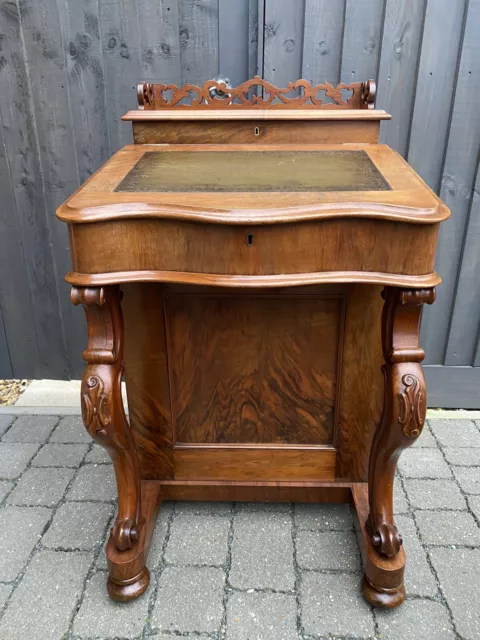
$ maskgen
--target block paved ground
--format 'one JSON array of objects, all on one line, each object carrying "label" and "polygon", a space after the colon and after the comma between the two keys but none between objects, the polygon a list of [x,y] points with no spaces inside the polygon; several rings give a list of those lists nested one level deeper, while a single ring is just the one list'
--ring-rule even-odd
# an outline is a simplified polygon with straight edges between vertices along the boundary
[{"label": "block paved ground", "polygon": [[280,505],[229,503],[165,503],[160,514],[149,561],[153,581],[144,597],[127,605],[114,604],[105,594],[106,566],[103,550],[115,509],[115,487],[112,467],[103,451],[94,446],[76,416],[0,416],[0,529],[3,535],[0,556],[0,640],[73,640],[140,639],[313,640],[330,638],[392,640],[472,640],[480,638],[480,421],[431,419],[419,441],[401,457],[396,485],[396,511],[408,558],[406,581],[408,597],[403,607],[392,612],[374,610],[360,598],[361,562],[348,505]]}]

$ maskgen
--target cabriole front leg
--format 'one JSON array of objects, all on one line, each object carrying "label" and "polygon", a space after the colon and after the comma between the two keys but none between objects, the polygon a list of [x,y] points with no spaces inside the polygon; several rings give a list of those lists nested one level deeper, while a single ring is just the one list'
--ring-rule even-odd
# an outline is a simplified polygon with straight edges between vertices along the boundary
[{"label": "cabriole front leg", "polygon": [[141,484],[134,441],[124,410],[121,393],[123,346],[123,320],[118,286],[95,288],[72,288],[71,297],[73,304],[83,304],[88,326],[88,346],[82,355],[87,364],[82,380],[81,391],[82,416],[86,428],[96,443],[107,450],[113,462],[118,492],[118,511],[107,548],[107,557],[109,564],[108,590],[111,597],[118,600],[129,600],[143,593],[149,584],[149,575],[141,545],[144,522],[141,510]]},{"label": "cabriole front leg", "polygon": [[384,558],[382,566],[388,566],[389,559],[396,568],[395,572],[386,573],[373,568],[367,563],[363,589],[364,597],[375,606],[393,607],[399,605],[405,599],[405,589],[403,583],[403,564],[399,556],[402,545],[402,537],[395,524],[393,513],[393,494],[395,470],[401,452],[412,444],[421,435],[426,415],[426,389],[421,363],[424,358],[424,352],[419,346],[419,334],[422,305],[434,303],[435,289],[419,290],[405,290],[387,287],[382,294],[385,300],[382,319],[382,344],[385,363],[383,369],[385,384],[384,408],[381,422],[373,441],[370,457],[368,484],[369,513],[365,526],[373,552]]}]

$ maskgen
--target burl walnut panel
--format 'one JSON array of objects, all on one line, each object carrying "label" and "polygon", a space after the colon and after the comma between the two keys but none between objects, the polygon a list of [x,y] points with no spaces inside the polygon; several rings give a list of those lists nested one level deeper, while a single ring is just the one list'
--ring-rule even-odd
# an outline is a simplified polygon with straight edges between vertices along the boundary
[{"label": "burl walnut panel", "polygon": [[332,444],[335,418],[337,374],[343,336],[343,297],[287,295],[259,297],[243,295],[188,294],[167,296],[166,310],[172,405],[177,443],[252,443],[293,444]]},{"label": "burl walnut panel", "polygon": [[[382,304],[379,287],[360,285],[329,285],[249,291],[247,295],[234,295],[227,289],[145,283],[123,285],[123,304],[125,327],[125,373],[131,424],[137,447],[143,479],[210,477],[223,473],[235,479],[243,462],[263,456],[261,465],[257,464],[256,473],[264,480],[276,480],[281,469],[285,479],[301,476],[309,466],[310,477],[366,481],[370,444],[380,420],[383,395],[381,342],[378,338]],[[221,373],[236,374],[237,393],[231,395],[232,410],[223,400],[218,408],[213,405],[221,396],[212,392],[216,385],[226,389]],[[262,378],[259,372],[252,373],[251,359],[274,371],[269,384],[253,385],[254,377]],[[259,322],[260,338],[242,336],[242,328],[248,318]],[[177,433],[174,432],[170,395],[177,396]],[[267,421],[259,422],[257,409],[262,398],[265,403]],[[236,402],[238,387],[247,383],[241,399],[254,399],[249,403]],[[279,367],[287,361],[295,366],[294,377]],[[307,395],[296,399],[298,407],[292,406],[299,384]],[[234,419],[233,407],[240,411],[245,420]],[[219,437],[216,422],[219,418],[225,422]],[[278,329],[276,335],[267,330],[269,323]],[[260,317],[270,309],[268,322]],[[221,457],[223,469],[214,471]],[[235,344],[231,336],[242,339],[242,344]],[[304,465],[298,466],[299,454],[303,455]],[[321,420],[313,420],[318,407]],[[295,308],[301,321],[294,323]],[[242,380],[236,371],[248,373]],[[169,380],[167,359],[170,363],[171,375]],[[254,419],[260,431],[254,433]],[[224,300],[223,315],[218,313]],[[334,381],[326,380],[330,371]],[[244,315],[235,314],[235,309],[240,309]],[[172,332],[176,347],[172,350]],[[188,411],[178,412],[186,404]],[[208,364],[199,360],[207,356]],[[335,416],[336,401],[340,407]],[[241,447],[237,453],[231,447]],[[258,450],[267,447],[263,454]]]}]

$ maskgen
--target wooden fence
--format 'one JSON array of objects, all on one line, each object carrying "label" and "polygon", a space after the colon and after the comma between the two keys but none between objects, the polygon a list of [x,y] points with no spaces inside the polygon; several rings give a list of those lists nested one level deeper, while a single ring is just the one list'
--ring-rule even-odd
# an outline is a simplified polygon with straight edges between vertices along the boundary
[{"label": "wooden fence", "polygon": [[377,105],[393,114],[393,121],[383,124],[382,140],[401,152],[452,209],[452,219],[442,227],[438,255],[438,270],[444,279],[435,306],[425,312],[423,342],[427,352],[431,405],[480,407],[480,206],[478,161],[480,137],[480,0],[178,0],[0,0],[0,377],[77,378],[81,370],[80,353],[86,341],[83,314],[71,305],[63,275],[70,268],[66,227],[54,219],[55,208],[118,148],[131,141],[130,126],[119,118],[136,104],[135,85],[141,80],[196,84],[222,73],[236,85],[257,73],[279,86],[302,76],[313,82],[378,79]]}]

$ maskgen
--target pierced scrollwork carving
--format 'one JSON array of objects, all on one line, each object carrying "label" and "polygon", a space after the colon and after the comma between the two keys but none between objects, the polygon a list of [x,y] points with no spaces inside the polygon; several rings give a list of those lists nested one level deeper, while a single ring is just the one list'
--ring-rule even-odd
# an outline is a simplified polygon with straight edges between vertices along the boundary
[{"label": "pierced scrollwork carving", "polygon": [[138,85],[137,94],[140,109],[169,109],[173,108],[196,109],[222,109],[226,108],[271,109],[299,108],[308,109],[322,108],[327,109],[359,109],[374,108],[376,86],[373,80],[348,84],[342,83],[335,86],[327,82],[313,86],[308,80],[300,79],[290,83],[284,88],[280,88],[257,76],[255,77],[236,87],[230,87],[226,81],[221,79],[208,80],[201,87],[191,84],[186,84],[181,87],[174,84],[152,84],[144,82]]},{"label": "pierced scrollwork carving", "polygon": [[404,435],[410,438],[417,438],[420,434],[424,425],[426,412],[426,397],[422,384],[418,378],[411,374],[404,374],[401,381],[404,386],[404,390],[399,395],[399,402],[400,408],[398,421],[402,426]]}]

